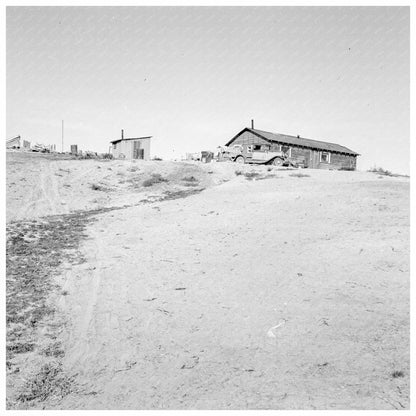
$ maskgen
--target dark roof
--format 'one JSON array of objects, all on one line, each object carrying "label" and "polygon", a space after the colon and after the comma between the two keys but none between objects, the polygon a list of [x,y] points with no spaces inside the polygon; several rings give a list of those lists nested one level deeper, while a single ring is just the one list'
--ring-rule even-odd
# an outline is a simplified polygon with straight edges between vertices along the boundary
[{"label": "dark roof", "polygon": [[303,146],[309,148],[349,154],[354,155],[359,155],[359,154],[345,147],[338,144],[309,139],[293,136],[283,134],[273,133],[255,129],[245,128],[239,133],[230,140],[226,145],[227,146],[233,142],[235,138],[236,138],[245,131],[249,131],[258,136],[268,141],[277,142],[292,145]]},{"label": "dark roof", "polygon": [[123,140],[132,140],[147,139],[153,137],[151,136],[142,136],[144,137],[130,138],[122,138],[124,139],[120,138],[109,142],[112,143],[114,143],[112,144],[119,142]]}]

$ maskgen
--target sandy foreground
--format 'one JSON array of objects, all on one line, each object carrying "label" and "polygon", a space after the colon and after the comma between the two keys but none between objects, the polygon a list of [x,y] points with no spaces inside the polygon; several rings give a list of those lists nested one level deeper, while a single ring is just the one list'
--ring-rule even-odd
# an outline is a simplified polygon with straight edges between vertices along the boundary
[{"label": "sandy foreground", "polygon": [[[291,171],[218,163],[208,165],[167,162],[74,161],[32,157],[30,163],[20,156],[8,156],[7,214],[9,223],[51,215],[116,206],[125,208],[96,213],[77,248],[84,262],[62,262],[53,275],[55,285],[47,300],[56,310],[36,325],[37,342],[31,351],[15,355],[11,362],[21,370],[7,375],[9,408],[87,409],[409,409],[409,178],[380,177],[371,173],[309,170]],[[52,394],[22,403],[17,398],[29,371],[35,372],[42,360],[45,333],[54,325],[59,327],[55,336],[64,351],[59,357],[63,371],[73,385],[63,395]],[[141,182],[156,171],[169,180],[144,189]],[[252,171],[260,173],[252,181],[243,174]],[[162,198],[174,192],[187,192],[176,198]],[[299,173],[310,176],[290,176]]]}]

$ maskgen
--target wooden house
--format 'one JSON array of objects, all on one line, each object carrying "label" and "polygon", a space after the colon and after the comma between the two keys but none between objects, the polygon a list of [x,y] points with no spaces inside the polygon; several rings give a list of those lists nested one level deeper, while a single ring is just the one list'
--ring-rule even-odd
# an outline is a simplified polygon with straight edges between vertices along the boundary
[{"label": "wooden house", "polygon": [[110,151],[116,159],[137,159],[150,160],[150,140],[152,136],[139,137],[133,138],[126,138],[125,139],[123,129],[121,133],[121,138],[111,141],[112,147],[111,145]]},{"label": "wooden house", "polygon": [[246,127],[225,144],[227,146],[242,145],[245,156],[254,150],[259,151],[283,151],[287,156],[291,160],[306,167],[324,169],[338,169],[355,170],[358,153],[338,144],[315,140],[303,138],[299,136],[292,136],[283,134],[273,133]]}]

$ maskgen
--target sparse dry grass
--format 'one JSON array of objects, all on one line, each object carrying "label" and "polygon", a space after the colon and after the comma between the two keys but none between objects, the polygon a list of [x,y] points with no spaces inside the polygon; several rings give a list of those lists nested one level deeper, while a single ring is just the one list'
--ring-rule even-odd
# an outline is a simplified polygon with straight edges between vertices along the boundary
[{"label": "sparse dry grass", "polygon": [[288,175],[291,177],[297,177],[299,178],[310,177],[310,175],[299,172],[297,173],[293,173]]},{"label": "sparse dry grass", "polygon": [[24,403],[36,401],[43,401],[51,397],[63,398],[65,396],[70,393],[73,387],[73,380],[65,375],[62,369],[62,364],[56,361],[52,361],[43,365],[38,373],[29,378],[25,384],[22,390],[16,399],[17,403]]},{"label": "sparse dry grass", "polygon": [[198,179],[193,176],[188,176],[181,179],[183,180],[181,181],[186,182],[182,185],[189,187],[194,187],[199,185],[199,183]]},{"label": "sparse dry grass", "polygon": [[247,172],[243,173],[243,174],[247,180],[252,180],[257,178],[261,176],[260,173],[253,171],[249,172]]},{"label": "sparse dry grass", "polygon": [[368,170],[368,172],[371,172],[377,174],[381,176],[398,177],[409,177],[409,175],[405,175],[393,173],[392,172],[381,167],[374,167]]},{"label": "sparse dry grass", "polygon": [[149,187],[159,183],[168,182],[168,181],[166,178],[162,177],[162,175],[158,173],[153,173],[150,178],[146,179],[142,184],[144,187]]},{"label": "sparse dry grass", "polygon": [[193,176],[188,176],[183,178],[182,177],[182,181],[189,182],[197,182],[198,180]]},{"label": "sparse dry grass", "polygon": [[[6,322],[7,339],[6,360],[8,375],[18,373],[24,375],[26,369],[21,367],[17,355],[29,353],[36,354],[39,346],[48,338],[40,339],[37,330],[39,324],[47,318],[53,316],[56,311],[48,301],[50,294],[59,289],[52,279],[58,271],[58,266],[65,260],[74,264],[78,264],[84,261],[78,250],[79,241],[83,238],[85,228],[97,211],[59,216],[54,216],[37,221],[23,222],[13,222],[7,225],[6,259]],[[42,387],[41,379],[47,377],[45,383],[51,383],[56,374],[56,370],[45,368],[39,370],[40,375],[35,377],[35,382],[31,378],[29,390],[20,394],[14,401],[17,406],[19,402],[32,400],[31,397],[43,397],[53,386]],[[39,353],[45,357],[62,358],[64,352],[59,343],[54,342]],[[43,337],[53,338],[57,336],[50,333]],[[38,393],[33,393],[35,389],[40,389]]]}]

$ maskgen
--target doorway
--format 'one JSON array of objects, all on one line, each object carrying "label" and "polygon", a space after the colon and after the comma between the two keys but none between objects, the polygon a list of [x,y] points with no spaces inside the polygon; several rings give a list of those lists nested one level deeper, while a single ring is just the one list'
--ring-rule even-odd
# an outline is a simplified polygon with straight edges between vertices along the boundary
[{"label": "doorway", "polygon": [[141,144],[140,141],[134,141],[133,144],[133,159],[144,159],[144,149],[141,148]]}]

